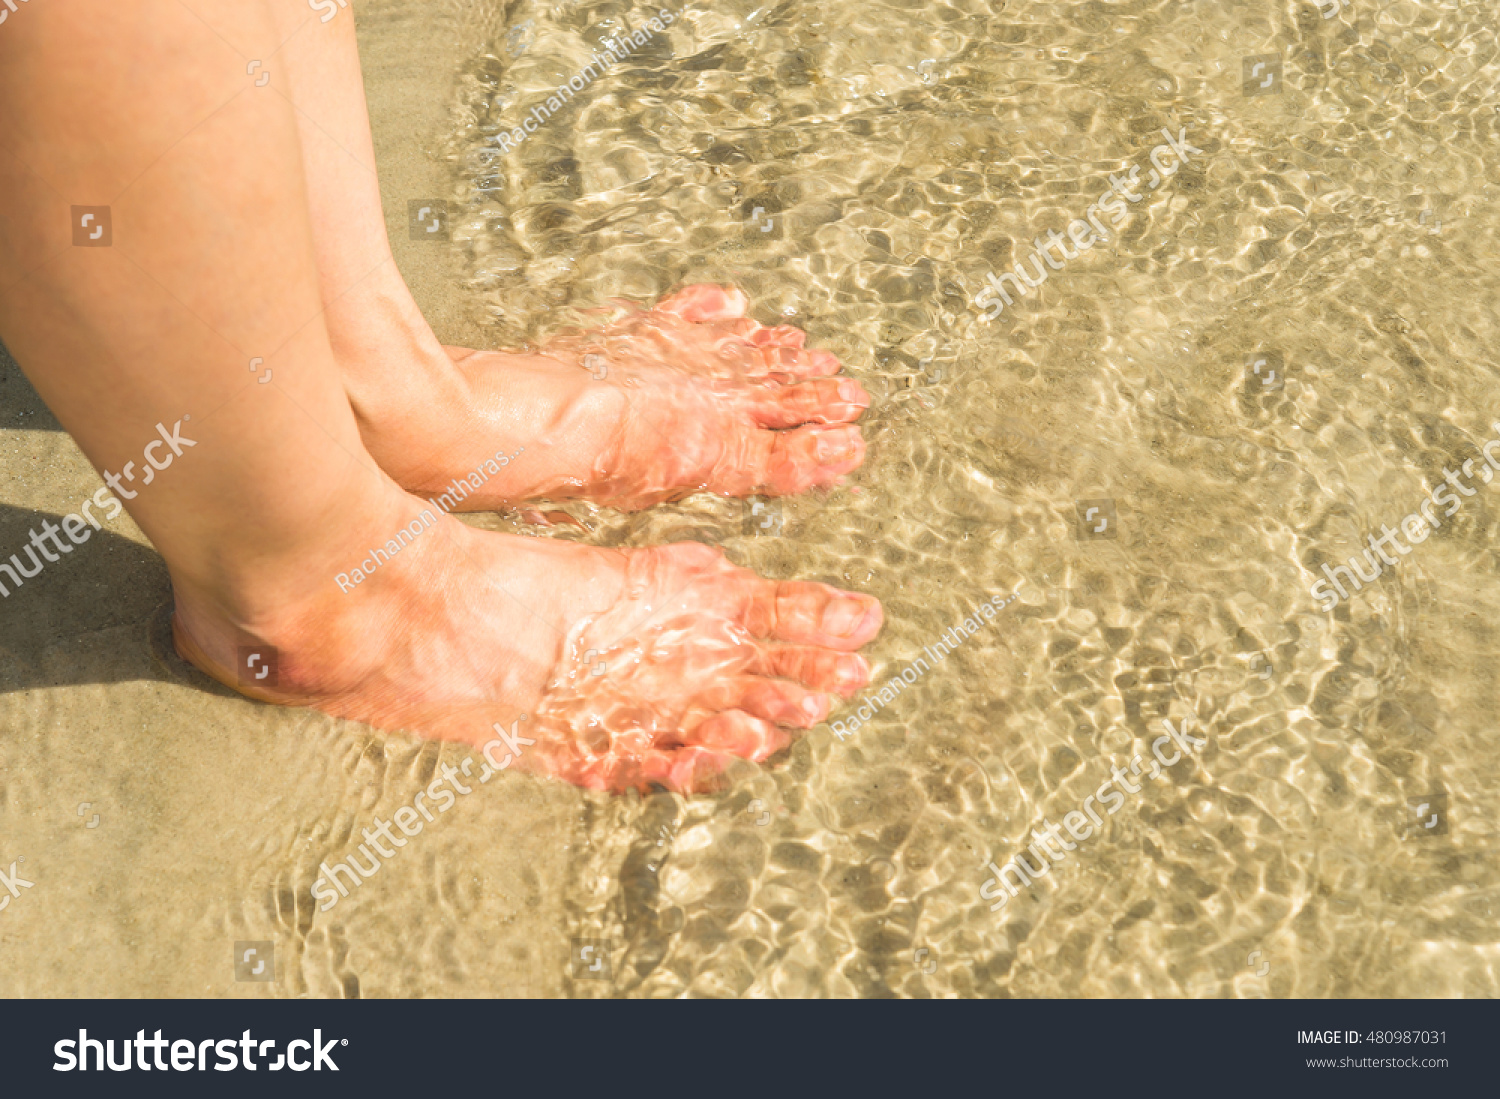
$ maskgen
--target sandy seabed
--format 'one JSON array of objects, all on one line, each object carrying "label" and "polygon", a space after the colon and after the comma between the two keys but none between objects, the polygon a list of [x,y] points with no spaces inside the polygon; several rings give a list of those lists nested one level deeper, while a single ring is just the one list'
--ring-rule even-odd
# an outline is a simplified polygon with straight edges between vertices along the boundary
[{"label": "sandy seabed", "polygon": [[[645,7],[466,3],[356,3],[385,207],[398,262],[444,342],[489,347],[542,337],[613,295],[646,300],[687,281],[738,281],[763,320],[801,324],[878,395],[865,421],[871,459],[847,487],[778,504],[771,525],[740,502],[700,498],[633,516],[578,511],[591,529],[545,533],[619,546],[697,537],[767,575],[825,580],[879,595],[889,624],[872,651],[880,683],[982,598],[1017,591],[1004,613],[842,744],[825,725],[718,797],[609,797],[507,772],[458,804],[326,915],[310,896],[319,866],[465,752],[235,697],[171,653],[166,569],[128,517],[0,604],[0,862],[33,882],[0,915],[0,996],[1493,996],[1500,992],[1497,507],[1487,488],[1399,566],[1328,615],[1307,587],[1482,443],[1500,410],[1494,349],[1499,343],[1500,18],[1490,3],[1280,8],[1174,3],[699,4],[506,157],[493,139]],[[0,361],[0,552],[93,493],[101,481],[8,359]],[[986,278],[1030,256],[1032,238],[1079,215],[1119,171],[1145,162],[1165,126],[1203,150],[1118,230],[989,323],[972,304]],[[1162,720],[1189,717],[1209,744],[1140,793],[1055,869],[992,914],[982,882],[1159,736]],[[275,941],[276,982],[235,981],[234,942]],[[452,242],[410,240],[409,201],[450,202]],[[1247,96],[1244,58],[1281,53],[1280,91]],[[574,978],[580,943],[601,945],[609,979]],[[1114,536],[1086,538],[1081,515],[1107,500]],[[1273,388],[1250,365],[1271,349],[1284,372]],[[515,531],[512,516],[465,520]]]}]

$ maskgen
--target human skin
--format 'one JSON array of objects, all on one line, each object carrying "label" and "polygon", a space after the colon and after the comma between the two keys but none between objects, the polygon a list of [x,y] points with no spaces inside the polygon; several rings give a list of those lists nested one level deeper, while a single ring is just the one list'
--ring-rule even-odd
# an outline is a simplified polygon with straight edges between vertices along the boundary
[{"label": "human skin", "polygon": [[427,497],[474,469],[503,445],[524,447],[525,459],[510,465],[455,510],[484,510],[530,498],[577,499],[636,509],[701,490],[736,496],[787,494],[836,483],[864,460],[864,443],[854,422],[871,402],[859,381],[840,377],[836,356],[804,347],[805,333],[790,326],[766,328],[747,317],[748,301],[740,291],[711,286],[690,286],[646,310],[633,310],[596,330],[561,333],[535,347],[517,351],[479,351],[442,345],[423,318],[393,261],[381,204],[353,18],[321,22],[302,0],[270,0],[275,43],[241,45],[242,51],[271,50],[286,82],[274,84],[295,106],[327,330],[366,448],[402,487]]},{"label": "human skin", "polygon": [[[44,399],[98,470],[124,469],[161,424],[182,420],[195,445],[125,504],[167,563],[175,595],[174,638],[183,656],[252,697],[478,746],[526,713],[525,734],[539,742],[518,763],[596,789],[711,786],[736,756],[763,761],[868,681],[869,668],[855,652],[880,630],[879,602],[820,584],[764,581],[697,543],[622,552],[474,530],[448,515],[351,593],[340,592],[334,578],[428,507],[397,484],[370,452],[328,325],[295,107],[246,75],[246,57],[271,58],[280,40],[271,3],[51,0],[0,34],[0,316],[0,334]],[[73,247],[71,204],[111,207],[112,247]],[[275,649],[279,666],[275,687],[239,683],[239,648]],[[586,647],[607,655],[609,672],[593,677],[581,663]]]}]

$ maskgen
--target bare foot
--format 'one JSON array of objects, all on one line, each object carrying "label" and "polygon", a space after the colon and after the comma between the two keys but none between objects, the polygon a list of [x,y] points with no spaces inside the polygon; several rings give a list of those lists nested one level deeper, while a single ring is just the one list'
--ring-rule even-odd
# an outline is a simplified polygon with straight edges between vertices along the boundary
[{"label": "bare foot", "polygon": [[[254,596],[178,590],[173,632],[182,655],[218,680],[265,701],[310,707],[387,729],[484,746],[519,719],[516,765],[595,789],[660,786],[683,791],[707,789],[735,756],[761,762],[789,744],[793,730],[824,721],[837,695],[847,698],[869,681],[868,664],[853,652],[877,635],[883,618],[878,600],[815,583],[767,581],[728,563],[718,550],[694,543],[618,551],[477,531],[431,508],[431,525],[349,591],[335,580],[426,509],[422,502],[393,491],[361,512],[372,517],[367,528],[300,551],[297,571],[276,576],[261,607]],[[237,674],[238,652],[245,646],[275,647],[278,667],[275,687],[247,687]],[[497,767],[512,753],[492,751],[489,761]]]},{"label": "bare foot", "polygon": [[[836,377],[841,365],[831,353],[804,348],[805,333],[788,325],[767,329],[745,315],[748,303],[742,291],[701,285],[688,287],[647,310],[636,307],[596,331],[563,333],[530,352],[500,352],[445,348],[449,362],[426,363],[418,376],[439,379],[427,392],[407,395],[398,407],[389,399],[354,401],[365,443],[380,466],[408,491],[433,499],[446,492],[449,510],[490,510],[529,499],[582,499],[630,510],[704,491],[731,496],[790,494],[835,483],[861,464],[866,451],[856,420],[871,401],[859,381]],[[428,359],[437,353],[411,337],[388,341],[391,347],[412,347]],[[340,324],[368,335],[380,325],[341,317]],[[496,456],[520,455],[500,468]]]}]

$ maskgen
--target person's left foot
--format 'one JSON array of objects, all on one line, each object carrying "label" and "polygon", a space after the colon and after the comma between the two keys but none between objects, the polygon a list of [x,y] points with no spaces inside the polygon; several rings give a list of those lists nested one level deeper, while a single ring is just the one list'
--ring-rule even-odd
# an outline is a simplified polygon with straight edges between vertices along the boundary
[{"label": "person's left foot", "polygon": [[835,483],[864,461],[864,442],[855,421],[871,401],[859,381],[837,377],[841,364],[830,352],[805,349],[805,333],[789,326],[765,328],[746,316],[747,298],[738,290],[698,284],[592,331],[564,333],[531,351],[505,352],[444,348],[450,362],[421,362],[410,374],[427,379],[398,407],[390,397],[365,402],[357,390],[350,391],[366,444],[380,466],[408,491],[433,499],[461,480],[466,494],[450,493],[454,511],[488,510],[536,499],[580,499],[631,510],[705,491],[728,496],[785,495]]}]

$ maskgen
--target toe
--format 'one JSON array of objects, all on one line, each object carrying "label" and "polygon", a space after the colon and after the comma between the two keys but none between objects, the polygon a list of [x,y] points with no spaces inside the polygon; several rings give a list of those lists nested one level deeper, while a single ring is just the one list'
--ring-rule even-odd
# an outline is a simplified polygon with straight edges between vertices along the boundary
[{"label": "toe", "polygon": [[560,777],[582,788],[606,792],[618,792],[634,788],[643,792],[657,786],[684,793],[709,792],[721,783],[723,774],[735,761],[735,755],[696,744],[683,747],[654,748],[636,753],[611,752],[580,763],[559,773]]},{"label": "toe", "polygon": [[755,344],[752,338],[752,346],[756,348],[762,372],[772,374],[781,374],[801,378],[833,376],[843,368],[840,360],[831,353],[823,350],[812,350],[781,344]]},{"label": "toe", "polygon": [[750,342],[763,347],[777,346],[801,349],[805,345],[806,333],[801,329],[788,325],[779,325],[774,327],[758,328],[749,338]]},{"label": "toe", "polygon": [[756,675],[793,680],[815,691],[836,694],[847,700],[869,683],[870,669],[866,659],[856,654],[832,651],[826,648],[798,645],[777,645],[762,647],[746,670]]},{"label": "toe", "polygon": [[704,721],[684,737],[685,744],[758,762],[762,762],[791,743],[791,734],[768,721],[743,711],[728,710]]},{"label": "toe", "polygon": [[655,308],[673,313],[692,323],[731,320],[744,317],[748,309],[748,297],[737,288],[726,288],[710,284],[694,284],[686,287],[660,300]]},{"label": "toe", "polygon": [[798,581],[777,582],[762,581],[745,589],[747,603],[742,610],[742,622],[753,636],[849,652],[856,650],[877,636],[883,622],[883,611],[878,600],[871,596],[845,591],[821,583]]},{"label": "toe", "polygon": [[796,427],[806,423],[841,424],[855,421],[870,405],[870,397],[862,385],[853,379],[822,379],[789,385],[778,385],[749,391],[748,403],[751,415],[761,427],[778,429]]},{"label": "toe", "polygon": [[734,755],[698,745],[691,745],[675,750],[651,750],[632,760],[617,771],[615,789],[659,785],[676,792],[687,793],[711,792],[723,784],[724,772],[734,763]]},{"label": "toe", "polygon": [[[825,720],[832,707],[830,696],[818,691],[810,690],[789,679],[775,679],[752,675],[743,675],[723,678],[694,700],[697,705],[712,713],[741,711],[755,718],[795,728],[810,728]],[[707,743],[687,736],[686,743]]]},{"label": "toe", "polygon": [[834,484],[864,462],[865,446],[858,426],[814,424],[783,431],[763,430],[746,424],[728,433],[720,445],[719,454],[705,482],[710,491],[732,496],[759,494],[779,496],[795,494],[811,488]]},{"label": "toe", "polygon": [[786,431],[761,433],[768,445],[762,468],[762,489],[772,495],[788,495],[833,484],[859,466],[865,458],[865,445],[859,428],[852,426],[825,426],[811,425]]}]

